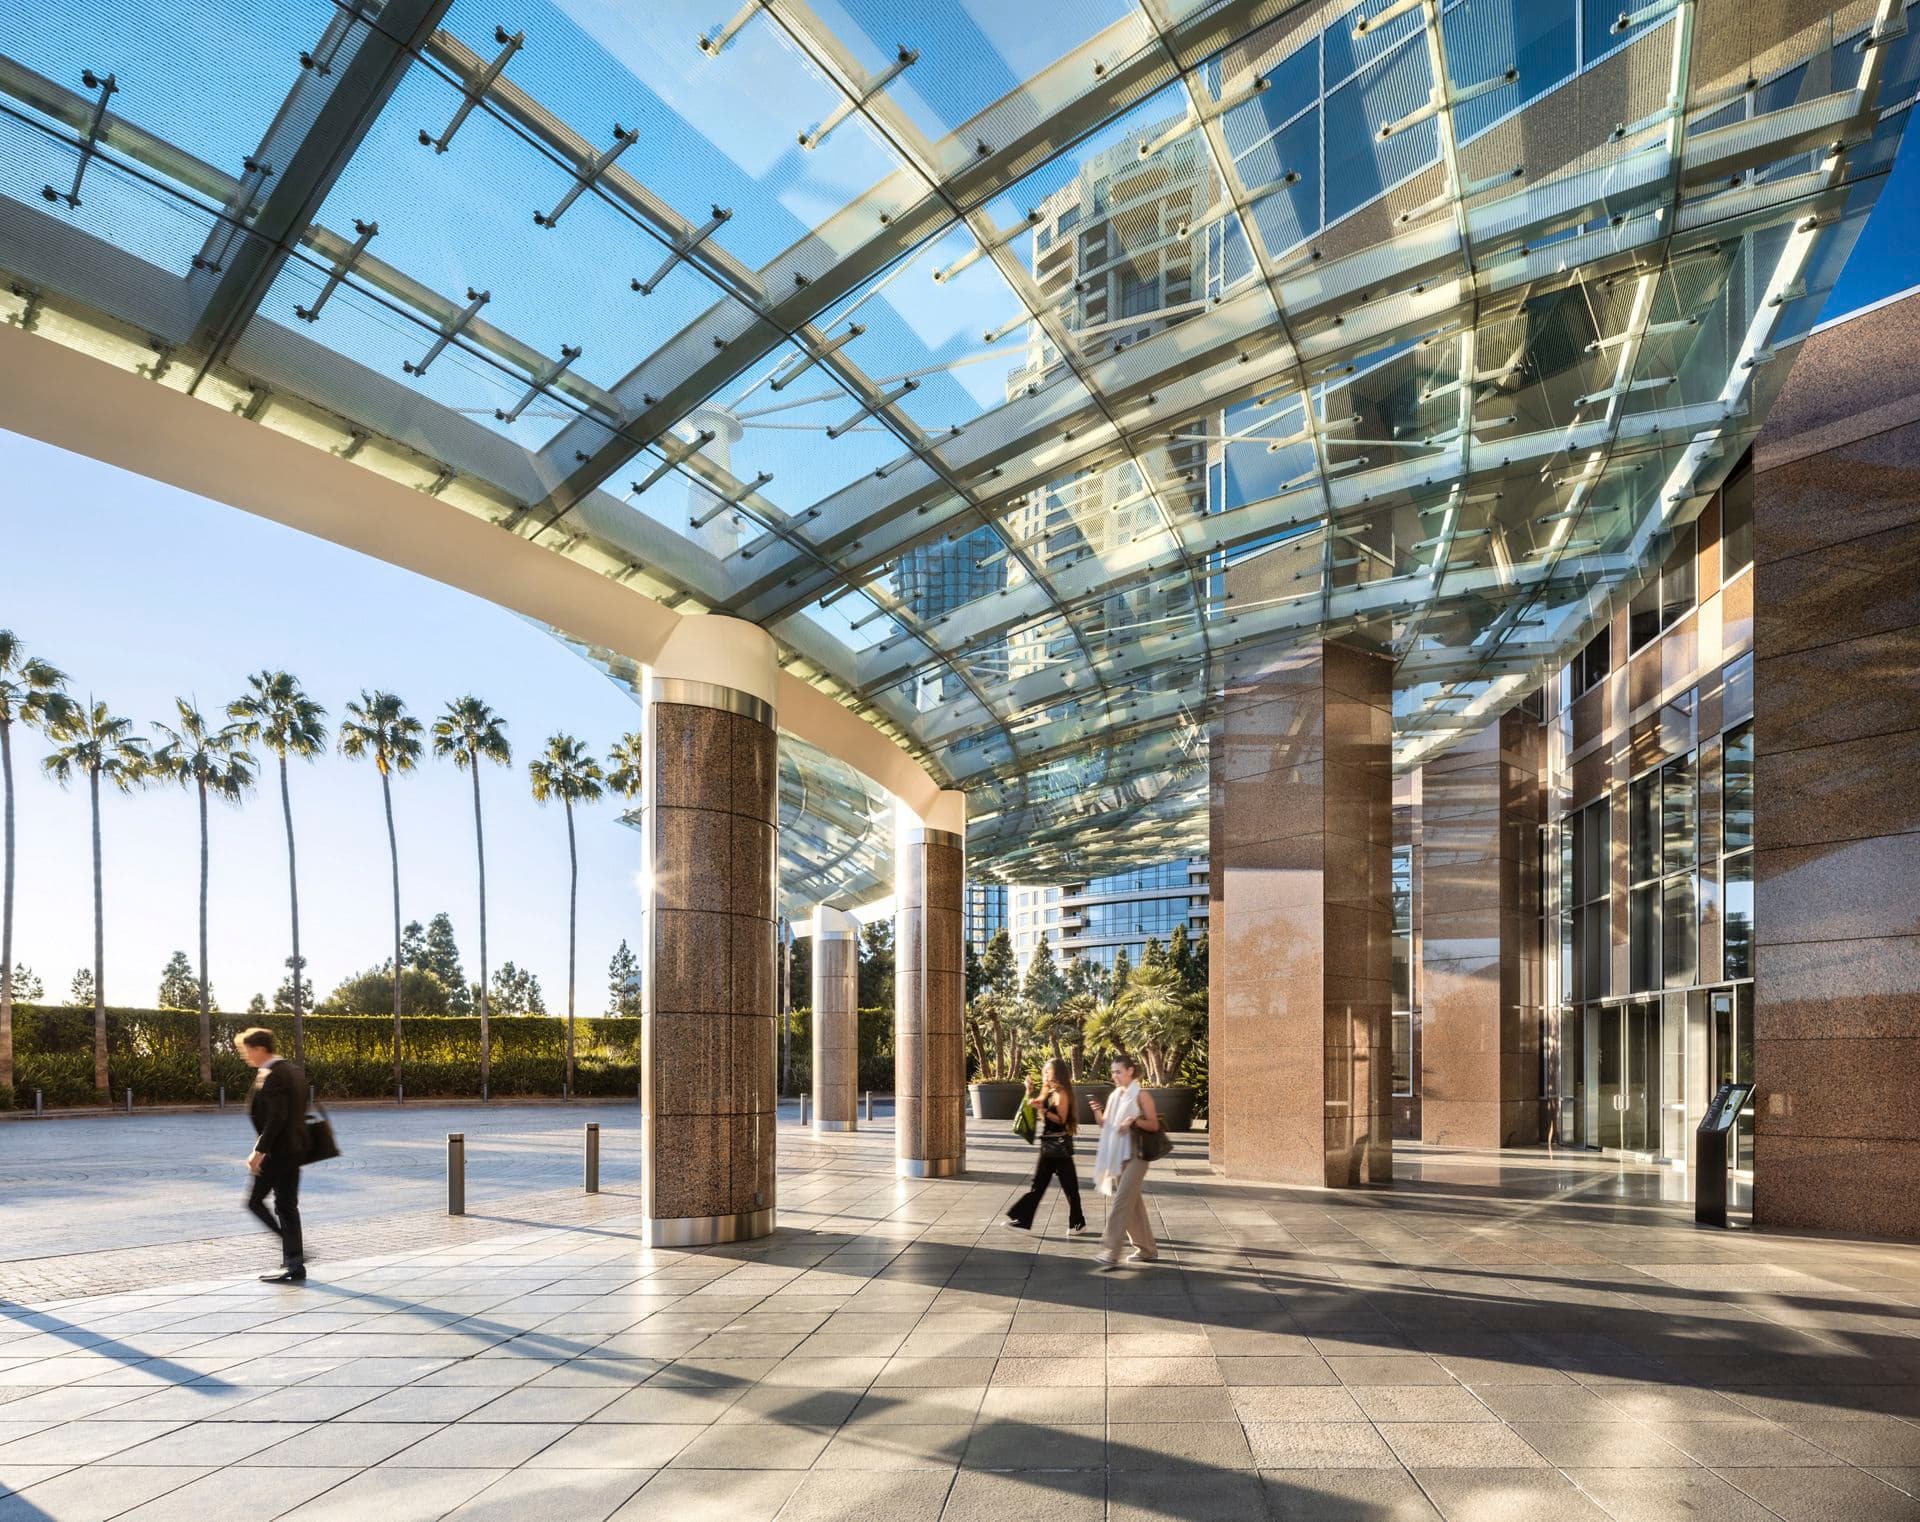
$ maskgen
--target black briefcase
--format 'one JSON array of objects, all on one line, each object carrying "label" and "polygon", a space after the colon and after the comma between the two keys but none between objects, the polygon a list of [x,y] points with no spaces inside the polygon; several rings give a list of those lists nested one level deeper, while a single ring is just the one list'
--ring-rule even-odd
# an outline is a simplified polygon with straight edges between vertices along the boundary
[{"label": "black briefcase", "polygon": [[306,1153],[300,1160],[300,1166],[335,1159],[341,1155],[330,1119],[323,1105],[316,1100],[313,1108],[319,1110],[317,1115],[310,1110],[304,1120],[308,1145]]}]

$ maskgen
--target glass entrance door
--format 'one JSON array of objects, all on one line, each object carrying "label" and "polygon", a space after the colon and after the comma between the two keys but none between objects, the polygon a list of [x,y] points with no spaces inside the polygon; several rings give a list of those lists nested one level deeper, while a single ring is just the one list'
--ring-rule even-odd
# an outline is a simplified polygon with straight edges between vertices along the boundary
[{"label": "glass entrance door", "polygon": [[1663,1141],[1661,1118],[1663,1055],[1661,1039],[1661,1003],[1649,1000],[1603,1007],[1599,1010],[1598,1081],[1600,1103],[1599,1144],[1602,1148],[1641,1153],[1659,1152]]}]

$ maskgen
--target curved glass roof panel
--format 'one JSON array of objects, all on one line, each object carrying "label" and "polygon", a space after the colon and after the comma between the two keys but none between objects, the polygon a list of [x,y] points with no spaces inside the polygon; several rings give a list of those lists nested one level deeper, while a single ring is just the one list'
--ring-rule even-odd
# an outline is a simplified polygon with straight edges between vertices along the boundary
[{"label": "curved glass roof panel", "polygon": [[762,0],[722,7],[541,0],[507,20],[463,0],[177,6],[162,19],[112,0],[15,12],[0,47],[0,266],[12,319],[437,496],[675,608],[748,617],[775,632],[788,665],[971,794],[974,868],[1009,876],[1103,869],[1194,846],[1205,826],[1205,729],[1223,681],[1260,653],[1336,632],[1382,640],[1397,662],[1396,755],[1411,766],[1497,714],[1586,637],[1740,458],[1891,165],[1920,77],[1920,25],[1904,0],[1740,9],[1708,0],[1653,0],[1626,17],[1598,0],[1074,0],[1047,8],[984,0]]}]

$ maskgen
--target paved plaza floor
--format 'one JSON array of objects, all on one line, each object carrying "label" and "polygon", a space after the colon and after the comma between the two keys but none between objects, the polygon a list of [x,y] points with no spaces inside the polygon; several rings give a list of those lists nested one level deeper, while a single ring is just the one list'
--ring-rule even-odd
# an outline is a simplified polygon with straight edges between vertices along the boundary
[{"label": "paved plaza floor", "polygon": [[[1208,1174],[1201,1137],[1154,1170],[1150,1202],[1165,1251],[1158,1265],[1099,1275],[1052,1195],[1030,1237],[999,1224],[1032,1154],[997,1128],[970,1141],[971,1174],[958,1181],[896,1181],[890,1126],[817,1141],[790,1123],[781,1130],[780,1231],[762,1242],[696,1252],[643,1250],[630,1174],[591,1201],[534,1169],[536,1190],[452,1223],[425,1201],[364,1220],[412,1223],[385,1236],[325,1221],[326,1187],[311,1192],[321,1259],[304,1287],[265,1287],[231,1261],[245,1237],[134,1246],[115,1240],[115,1213],[146,1222],[176,1190],[198,1220],[216,1183],[233,1212],[235,1179],[131,1181],[142,1160],[101,1145],[93,1171],[57,1191],[0,1184],[0,1237],[20,1228],[61,1242],[60,1213],[92,1219],[65,1235],[67,1262],[150,1260],[146,1276],[110,1293],[0,1299],[0,1520],[500,1522],[823,1522],[1343,1518],[1851,1522],[1920,1517],[1920,1247],[1698,1230],[1662,1174],[1592,1159],[1403,1149],[1393,1190],[1340,1194],[1228,1184]],[[580,1112],[497,1112],[486,1120],[575,1142]],[[0,1172],[27,1177],[19,1126],[0,1128]],[[480,1125],[471,1114],[438,1111],[421,1137]],[[380,1193],[368,1182],[332,1203],[373,1207]],[[212,1134],[213,1118],[180,1117],[184,1135]],[[369,1151],[387,1120],[354,1122]]]}]

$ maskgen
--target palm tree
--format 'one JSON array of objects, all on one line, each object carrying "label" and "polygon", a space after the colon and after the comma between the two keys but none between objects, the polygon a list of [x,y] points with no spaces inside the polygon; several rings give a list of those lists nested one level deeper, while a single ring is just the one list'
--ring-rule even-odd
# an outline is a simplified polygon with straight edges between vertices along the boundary
[{"label": "palm tree", "polygon": [[528,766],[534,800],[542,805],[555,798],[562,802],[566,817],[570,867],[569,908],[569,948],[566,1065],[566,1091],[570,1096],[574,1081],[575,959],[577,893],[577,853],[573,816],[574,804],[596,801],[602,796],[605,777],[597,761],[587,753],[580,740],[559,733],[550,737],[544,755]]},{"label": "palm tree", "polygon": [[107,704],[90,697],[84,706],[74,706],[49,733],[55,747],[42,763],[45,772],[64,787],[83,774],[88,782],[91,810],[94,925],[94,966],[93,971],[95,1084],[104,1103],[108,1097],[107,1029],[104,990],[104,923],[100,791],[103,778],[127,794],[144,783],[150,758],[143,742],[132,734],[132,720],[112,714]]},{"label": "palm tree", "polygon": [[28,656],[12,630],[0,629],[0,771],[4,794],[4,886],[0,893],[0,1089],[13,1084],[13,955],[12,951],[16,845],[11,733],[14,722],[46,731],[69,716],[73,705],[63,692],[66,675],[44,660]]},{"label": "palm tree", "polygon": [[396,1093],[401,1087],[401,977],[402,973],[400,889],[397,850],[390,786],[393,773],[412,771],[422,752],[421,723],[407,712],[403,700],[389,692],[363,690],[358,699],[347,703],[345,720],[339,728],[338,747],[348,758],[370,757],[380,776],[390,852],[394,946],[392,973],[394,1020],[393,1058]]},{"label": "palm tree", "polygon": [[479,767],[482,758],[504,766],[511,763],[511,749],[504,732],[507,723],[484,702],[471,694],[449,703],[432,725],[434,755],[452,759],[458,768],[471,774],[478,864],[479,925],[479,988],[478,1007],[481,1025],[481,1088],[483,1100],[489,1097],[490,1065],[490,1035],[488,993],[486,878]]},{"label": "palm tree", "polygon": [[298,900],[294,829],[291,812],[288,758],[292,755],[311,762],[324,752],[327,743],[326,710],[309,697],[289,673],[264,670],[248,677],[249,692],[228,705],[228,715],[239,723],[245,741],[263,746],[277,756],[286,840],[292,935],[292,1010],[295,1026],[295,1064],[305,1068],[303,989],[299,971],[304,965],[300,952]]},{"label": "palm tree", "polygon": [[629,733],[623,736],[610,747],[606,780],[609,787],[629,802],[641,794],[644,787],[644,739],[640,733]]},{"label": "palm tree", "polygon": [[208,957],[209,837],[209,797],[237,806],[257,782],[256,758],[242,747],[243,726],[235,722],[214,730],[192,700],[175,698],[179,729],[156,722],[153,726],[163,741],[150,758],[151,775],[193,789],[197,797],[200,840],[198,997],[201,1083],[212,1085],[212,1055]]}]

